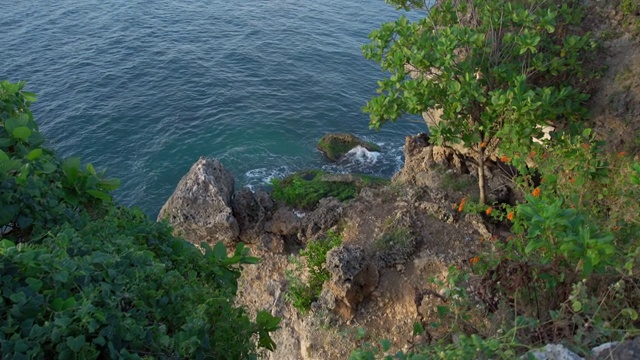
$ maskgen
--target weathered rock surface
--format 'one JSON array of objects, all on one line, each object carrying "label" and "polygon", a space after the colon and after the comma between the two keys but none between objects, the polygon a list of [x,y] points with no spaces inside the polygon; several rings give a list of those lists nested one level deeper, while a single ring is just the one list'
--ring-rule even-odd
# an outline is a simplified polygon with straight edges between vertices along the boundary
[{"label": "weathered rock surface", "polygon": [[640,359],[640,336],[633,339],[621,342],[617,342],[604,344],[593,349],[592,352],[593,359],[598,360],[625,360]]},{"label": "weathered rock surface", "polygon": [[301,224],[301,218],[295,213],[293,209],[287,206],[282,206],[275,211],[272,217],[265,225],[265,230],[275,234],[286,236],[296,235],[300,228]]},{"label": "weathered rock surface", "polygon": [[379,146],[373,143],[361,139],[351,134],[345,133],[332,133],[323,136],[317,143],[317,149],[321,151],[330,161],[337,161],[349,151],[357,146],[361,146],[369,151],[379,151],[381,150]]},{"label": "weathered rock surface", "polygon": [[[477,186],[477,172],[478,168],[476,160],[465,156],[455,148],[431,145],[427,134],[422,133],[415,136],[407,136],[404,147],[405,165],[401,170],[393,176],[392,182],[400,184],[417,186],[463,193],[472,197],[477,197],[479,193]],[[500,203],[514,203],[513,194],[509,177],[510,171],[507,165],[494,161],[488,160],[485,164],[485,178],[490,202],[496,201]]]},{"label": "weathered rock surface", "polygon": [[255,193],[246,187],[236,193],[232,200],[231,206],[233,211],[233,214],[237,221],[240,229],[239,235],[239,239],[246,243],[253,243],[255,239],[263,235],[267,221],[271,217],[274,207],[274,203],[270,196],[265,192],[260,190]]},{"label": "weathered rock surface", "polygon": [[[534,350],[529,353],[537,360],[585,360],[562,345],[554,344],[549,344],[542,348]],[[527,354],[520,359],[528,359]]]},{"label": "weathered rock surface", "polygon": [[314,211],[301,218],[300,229],[298,233],[298,238],[304,242],[317,237],[318,235],[323,234],[332,227],[339,221],[343,214],[344,205],[339,200],[330,197],[330,198],[321,199]]},{"label": "weathered rock surface", "polygon": [[236,241],[240,232],[237,220],[234,216],[230,205],[234,189],[234,178],[217,159],[201,157],[191,168],[178,184],[175,191],[167,201],[160,211],[158,219],[167,219],[173,227],[175,233],[182,236],[189,241],[197,245],[205,241],[212,246],[221,240],[228,245]]},{"label": "weathered rock surface", "polygon": [[327,253],[326,268],[331,274],[331,278],[326,285],[335,298],[336,304],[335,309],[342,318],[349,321],[354,316],[358,306],[378,285],[379,275],[376,267],[369,261],[366,258],[364,250],[359,246],[340,246],[331,250]]}]

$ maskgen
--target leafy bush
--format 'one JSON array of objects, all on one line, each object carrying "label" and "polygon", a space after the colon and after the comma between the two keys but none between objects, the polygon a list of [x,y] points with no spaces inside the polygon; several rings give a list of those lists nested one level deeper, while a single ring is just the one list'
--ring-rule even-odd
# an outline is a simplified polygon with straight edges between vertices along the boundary
[{"label": "leafy bush", "polygon": [[[329,280],[331,274],[325,269],[326,256],[328,251],[340,245],[342,241],[339,235],[333,232],[328,232],[326,239],[313,240],[307,245],[306,249],[300,252],[300,257],[304,258],[304,268],[300,261],[294,260],[296,266],[294,271],[287,271],[286,276],[289,283],[289,287],[286,296],[287,300],[297,309],[301,312],[307,312],[312,303],[318,299],[325,281]],[[306,283],[301,279],[305,274],[307,278]]]},{"label": "leafy bush", "polygon": [[59,160],[51,150],[42,147],[44,141],[29,111],[29,105],[36,97],[22,90],[25,83],[11,84],[5,81],[0,84],[0,227],[0,351],[5,359],[49,358],[65,359],[74,358],[226,358],[235,359],[253,357],[256,352],[256,345],[270,349],[275,347],[268,334],[276,328],[279,320],[264,312],[259,313],[255,323],[250,320],[244,310],[233,306],[232,301],[236,291],[240,264],[257,262],[241,244],[237,247],[233,256],[229,257],[222,243],[212,249],[204,244],[205,254],[185,240],[172,236],[169,226],[151,221],[139,211],[113,205],[108,191],[118,186],[116,180],[106,180],[89,165],[82,169],[78,158]]},{"label": "leafy bush", "polygon": [[[584,357],[594,346],[637,336],[640,332],[640,202],[640,158],[624,153],[608,154],[595,134],[583,125],[586,115],[581,108],[585,96],[569,86],[568,73],[580,78],[582,70],[579,54],[592,46],[588,37],[570,35],[569,25],[579,19],[568,12],[573,3],[492,0],[468,1],[443,0],[417,25],[402,19],[373,33],[372,43],[365,48],[365,54],[380,62],[393,75],[381,83],[381,95],[371,101],[366,109],[372,113],[372,125],[377,126],[404,113],[442,107],[444,122],[433,132],[442,139],[457,137],[480,156],[477,161],[482,164],[483,145],[490,146],[490,139],[499,136],[502,159],[518,170],[514,184],[520,204],[489,206],[464,200],[453,206],[461,212],[480,212],[494,221],[499,234],[485,240],[489,251],[476,255],[464,264],[450,268],[444,281],[435,282],[442,297],[423,320],[429,341],[392,357],[402,359],[457,358],[512,359],[531,349],[550,343],[563,343]],[[541,144],[531,141],[539,119],[555,119],[564,122],[564,126],[551,134],[551,139]],[[388,343],[367,345],[354,353],[354,359],[383,358],[390,348]],[[423,1],[390,1],[404,8],[422,7]],[[420,75],[409,79],[406,64],[415,65]],[[507,103],[510,108],[499,112],[498,123],[492,111]],[[460,51],[438,52],[457,45],[462,46]],[[510,62],[519,58],[523,61],[514,68]],[[535,70],[522,78],[520,70]],[[464,23],[470,19],[473,26],[467,30]],[[486,28],[487,18],[491,27],[503,35]],[[523,29],[519,34],[510,33],[514,29]],[[489,61],[496,53],[502,58]],[[549,56],[549,62],[536,62]]]},{"label": "leafy bush", "polygon": [[429,111],[441,111],[438,122],[429,126],[431,134],[437,143],[461,143],[477,156],[480,203],[485,204],[484,164],[491,152],[486,149],[497,145],[515,152],[532,146],[534,137],[542,138],[542,127],[556,120],[573,120],[585,114],[584,101],[589,97],[571,86],[570,80],[581,77],[581,54],[595,46],[588,36],[566,35],[562,29],[575,19],[577,14],[570,1],[557,8],[552,2],[493,0],[455,1],[438,1],[434,7],[428,2],[389,0],[393,4],[405,8],[418,6],[428,12],[428,16],[413,23],[404,16],[394,22],[386,23],[369,35],[371,42],[363,47],[364,57],[378,62],[389,75],[379,82],[378,95],[370,100],[363,109],[370,114],[370,127],[378,128],[388,121],[394,121],[406,114],[420,115]]}]

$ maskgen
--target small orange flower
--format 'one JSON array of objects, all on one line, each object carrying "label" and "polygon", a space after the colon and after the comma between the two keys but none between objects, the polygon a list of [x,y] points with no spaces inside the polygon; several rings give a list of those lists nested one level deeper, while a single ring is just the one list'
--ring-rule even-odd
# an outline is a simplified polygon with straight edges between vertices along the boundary
[{"label": "small orange flower", "polygon": [[485,212],[487,216],[488,215],[491,215],[492,211],[492,207],[488,207],[490,208],[487,208]]},{"label": "small orange flower", "polygon": [[500,161],[504,163],[506,163],[510,162],[511,159],[507,156],[506,155],[503,155],[500,157]]},{"label": "small orange flower", "polygon": [[471,265],[472,265],[476,264],[479,260],[480,257],[478,256],[474,256],[476,257],[471,258],[469,261]]},{"label": "small orange flower", "polygon": [[575,183],[576,179],[575,178],[571,178],[568,180],[572,183]]},{"label": "small orange flower", "polygon": [[512,221],[514,217],[514,212],[512,211],[508,213],[507,218],[510,221]]},{"label": "small orange flower", "polygon": [[464,209],[465,204],[467,200],[468,199],[464,198],[461,201],[461,202],[458,208],[458,212],[462,212]]},{"label": "small orange flower", "polygon": [[541,191],[539,187],[537,187],[533,190],[532,194],[535,198],[536,197],[540,196]]},{"label": "small orange flower", "polygon": [[488,145],[487,144],[486,142],[482,142],[481,145],[482,148],[484,148]]},{"label": "small orange flower", "polygon": [[536,154],[536,152],[535,151],[531,151],[529,155],[530,157],[534,157]]},{"label": "small orange flower", "polygon": [[619,158],[620,158],[626,155],[627,153],[624,151],[620,152],[617,154],[618,159]]}]

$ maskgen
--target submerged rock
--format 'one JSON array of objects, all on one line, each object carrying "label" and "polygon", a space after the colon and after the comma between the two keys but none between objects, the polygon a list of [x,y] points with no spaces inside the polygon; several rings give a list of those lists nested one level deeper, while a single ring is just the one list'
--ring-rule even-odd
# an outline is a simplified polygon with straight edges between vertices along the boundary
[{"label": "submerged rock", "polygon": [[197,245],[204,242],[212,246],[222,240],[227,246],[238,240],[239,232],[239,226],[230,206],[234,188],[234,179],[231,173],[227,171],[217,159],[201,157],[191,168],[187,174],[180,180],[174,192],[161,209],[157,220],[167,219],[174,229],[174,233]]},{"label": "submerged rock", "polygon": [[345,133],[332,133],[323,136],[317,143],[317,149],[321,151],[330,161],[337,161],[355,147],[360,146],[369,151],[374,151],[378,152],[381,150],[379,146],[373,143],[361,139],[351,134]]}]

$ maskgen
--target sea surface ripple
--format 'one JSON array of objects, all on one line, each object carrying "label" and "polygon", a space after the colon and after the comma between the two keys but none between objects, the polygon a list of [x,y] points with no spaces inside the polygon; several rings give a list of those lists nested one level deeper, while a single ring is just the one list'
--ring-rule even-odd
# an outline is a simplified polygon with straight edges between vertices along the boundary
[{"label": "sea surface ripple", "polygon": [[[360,111],[367,99],[375,94],[376,80],[384,76],[375,63],[365,61],[359,47],[367,42],[367,34],[384,22],[393,20],[401,15],[381,0],[360,0],[338,3],[328,0],[256,0],[252,1],[188,0],[58,0],[4,2],[0,14],[0,79],[28,81],[27,90],[39,94],[32,108],[35,117],[51,146],[65,156],[78,156],[122,180],[122,187],[115,193],[121,203],[139,206],[151,216],[155,216],[182,176],[200,156],[218,157],[236,177],[238,186],[263,187],[272,177],[280,177],[297,170],[320,167],[333,172],[353,171],[390,177],[401,165],[401,148],[405,135],[427,130],[421,121],[403,121],[375,132],[368,129],[368,117]],[[330,165],[315,149],[315,143],[324,133],[337,131],[353,133],[380,144],[384,150],[380,155],[357,152],[352,160]]]}]

